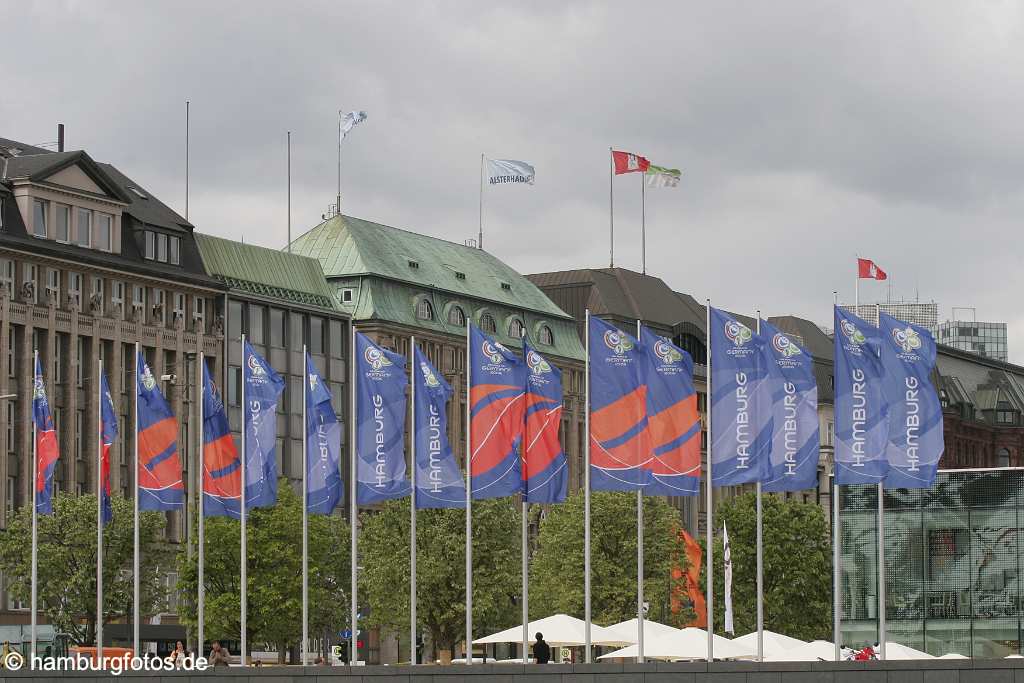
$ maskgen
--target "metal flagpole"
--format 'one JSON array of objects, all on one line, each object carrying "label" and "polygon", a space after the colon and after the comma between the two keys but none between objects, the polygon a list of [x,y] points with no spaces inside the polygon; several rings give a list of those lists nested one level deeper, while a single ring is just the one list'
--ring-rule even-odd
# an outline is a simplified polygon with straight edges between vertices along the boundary
[{"label": "metal flagpole", "polygon": [[610,268],[614,268],[614,205],[613,196],[614,160],[613,149],[609,147],[610,158],[609,177],[609,206],[610,212],[609,216],[610,220]]},{"label": "metal flagpole", "polygon": [[349,662],[353,667],[358,660],[357,643],[357,623],[358,619],[357,590],[358,553],[357,542],[358,509],[357,500],[357,471],[356,418],[356,333],[353,321],[350,321],[350,417],[349,421],[350,441],[350,580],[350,629]]},{"label": "metal flagpole", "polygon": [[592,663],[591,612],[591,517],[590,500],[591,496],[590,481],[590,451],[591,447],[590,420],[590,313],[588,308],[585,313],[585,344],[586,356],[585,379],[585,439],[584,456],[584,524],[585,596],[585,663]]},{"label": "metal flagpole", "polygon": [[185,163],[186,167],[185,172],[185,216],[187,222],[189,219],[189,199],[190,145],[190,101],[186,100],[186,155]]},{"label": "metal flagpole", "polygon": [[[304,368],[305,377],[302,386],[302,423],[303,427],[302,452],[302,595],[302,621],[301,662],[304,667],[307,663],[307,656],[309,637],[309,565],[308,530],[308,433],[307,396],[309,380],[308,369]],[[307,348],[304,343],[302,356],[304,367],[307,360]]]},{"label": "metal flagpole", "polygon": [[138,340],[135,344],[135,388],[134,411],[134,438],[133,442],[135,470],[134,476],[133,517],[133,543],[134,547],[133,558],[133,645],[135,656],[140,656],[140,577],[139,490],[139,474],[140,470],[139,455],[139,368],[140,345]]},{"label": "metal flagpole", "polygon": [[712,425],[712,349],[711,340],[712,336],[711,323],[711,301],[706,299],[706,371],[707,375],[706,380],[707,391],[706,398],[707,446],[706,479],[705,483],[706,497],[706,583],[707,639],[707,662],[713,662],[713,587],[714,579],[713,556],[713,519],[712,454],[713,448]]},{"label": "metal flagpole", "polygon": [[[886,579],[885,548],[884,535],[885,531],[884,522],[884,486],[881,479],[877,485],[878,507],[878,524],[877,543],[878,565],[878,604],[879,626],[879,657],[883,662],[886,658]],[[876,326],[880,326],[880,305],[876,303]]]},{"label": "metal flagpole", "polygon": [[[290,131],[287,131],[287,227],[288,249],[288,253],[292,253],[291,241],[292,243],[291,234],[291,144]],[[306,362],[304,357],[303,362]]]},{"label": "metal flagpole", "polygon": [[101,666],[103,661],[103,580],[102,572],[103,564],[103,522],[102,515],[103,485],[102,470],[103,448],[103,402],[104,398],[102,389],[103,359],[98,358],[98,373],[96,378],[97,412],[97,467],[96,471],[97,509],[97,555],[96,578],[97,585],[96,638],[97,658]]},{"label": "metal flagpole", "polygon": [[[836,662],[841,660],[841,596],[840,567],[841,553],[840,548],[841,534],[839,512],[839,502],[840,492],[837,474],[838,470],[835,458],[835,449],[833,445],[833,470],[832,503],[833,573],[833,630]],[[834,307],[838,306],[838,293],[834,291]]]},{"label": "metal flagpole", "polygon": [[480,175],[479,182],[480,186],[479,195],[479,223],[478,248],[482,250],[483,246],[482,219],[482,203],[484,183],[483,181],[484,173],[484,154],[481,154],[480,163]]},{"label": "metal flagpole", "polygon": [[242,421],[241,428],[241,466],[240,470],[241,484],[240,513],[241,530],[240,565],[241,600],[240,605],[240,640],[241,644],[240,661],[243,667],[247,665],[247,532],[246,525],[247,453],[246,448],[247,436],[246,415],[249,409],[246,397],[246,384],[245,380],[247,361],[245,350],[246,335],[242,333],[241,338],[242,359],[241,388]]},{"label": "metal flagpole", "polygon": [[[471,474],[472,470],[471,433],[472,429],[471,418],[471,381],[472,371],[471,356],[470,322],[467,316],[466,325],[467,344],[466,353],[466,453],[465,461],[466,471],[466,511],[465,516],[466,530],[465,547],[466,563],[465,569],[466,575],[466,665],[471,665],[472,661],[472,516],[471,511],[472,491],[472,481]],[[481,198],[482,196],[482,175],[483,155],[481,155]]]},{"label": "metal flagpole", "polygon": [[[38,476],[39,472],[37,448],[37,426],[34,414],[34,388],[29,397],[29,407],[33,411],[32,428],[32,461],[33,465],[32,504],[32,539],[31,562],[31,626],[30,630],[31,644],[29,655],[29,662],[36,652],[37,636],[37,597],[38,589],[37,585],[38,553],[38,513],[37,509],[38,495],[34,481]],[[39,354],[38,349],[34,349],[33,356],[33,385],[35,384],[36,376],[39,366]]]},{"label": "metal flagpole", "polygon": [[[528,559],[528,479],[529,471],[527,467],[525,448],[525,444],[522,464],[523,470],[522,480],[525,485],[522,492],[521,529],[521,563],[522,585],[522,664],[529,664],[529,618]],[[526,334],[525,329],[521,332],[521,339],[525,340]],[[524,342],[524,358],[525,356],[525,341]]]},{"label": "metal flagpole", "polygon": [[646,275],[646,235],[645,212],[645,208],[646,202],[645,197],[646,179],[644,174],[641,174],[642,214],[642,233],[641,237],[642,257],[642,273]]},{"label": "metal flagpole", "polygon": [[410,456],[411,488],[410,521],[410,664],[417,665],[417,559],[416,555],[417,547],[417,498],[416,479],[417,475],[416,444],[416,412],[415,408],[416,392],[415,338],[413,334],[410,338],[409,356],[410,378]]},{"label": "metal flagpole", "polygon": [[[644,594],[644,543],[643,512],[643,492],[638,488],[636,494],[637,524],[637,594],[638,650],[637,663],[644,663],[644,616],[643,612]],[[637,320],[637,341],[641,343],[642,331],[641,320]]]},{"label": "metal flagpole", "polygon": [[199,449],[197,466],[198,516],[197,524],[198,530],[198,547],[197,551],[198,573],[197,637],[198,645],[198,656],[204,655],[205,588],[205,515],[203,477],[205,462],[203,450],[204,418],[204,401],[205,391],[204,380],[205,358],[204,352],[199,351],[197,369],[198,380],[197,384],[199,388],[197,402]]},{"label": "metal flagpole", "polygon": [[341,110],[338,111],[338,146],[337,183],[336,214],[340,215],[341,212],[340,207],[341,169],[341,154],[342,132],[342,126],[343,114]]},{"label": "metal flagpole", "polygon": [[[763,519],[762,496],[762,482],[757,480],[756,485],[756,579],[757,601],[757,661],[763,661],[764,651],[763,645],[764,627],[763,573]],[[761,334],[761,311],[756,310],[757,320],[757,334]]]}]

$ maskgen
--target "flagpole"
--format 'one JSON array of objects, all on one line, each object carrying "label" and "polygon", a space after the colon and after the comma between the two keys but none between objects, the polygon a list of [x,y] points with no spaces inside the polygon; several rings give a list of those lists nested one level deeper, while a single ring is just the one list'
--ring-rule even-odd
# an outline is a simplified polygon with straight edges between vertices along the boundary
[{"label": "flagpole", "polygon": [[[762,495],[762,483],[759,479],[756,483],[756,579],[757,601],[757,661],[763,661],[764,651],[763,645],[764,627],[763,573],[763,518]],[[761,334],[761,312],[758,308],[756,312],[757,319],[756,323],[757,335]]]},{"label": "flagpole", "polygon": [[292,253],[291,241],[292,243],[291,232],[291,133],[287,130],[287,223],[288,253]]},{"label": "flagpole", "polygon": [[357,642],[357,570],[358,553],[357,542],[358,509],[357,500],[357,482],[358,472],[357,468],[356,391],[356,333],[354,322],[350,320],[350,416],[349,421],[350,443],[350,626],[349,665],[354,667],[358,659]]},{"label": "flagpole", "polygon": [[[644,616],[643,612],[644,590],[644,554],[643,499],[642,491],[639,487],[636,492],[637,528],[637,594],[638,650],[637,663],[644,663]],[[641,321],[637,320],[636,330],[638,345],[641,341],[642,333]]]},{"label": "flagpole", "polygon": [[241,338],[242,364],[241,391],[242,416],[241,445],[241,467],[240,472],[241,482],[240,515],[241,528],[240,553],[240,641],[241,645],[240,660],[243,667],[247,666],[247,532],[246,525],[247,453],[246,449],[247,435],[246,415],[248,411],[246,395],[246,367],[248,361],[245,350],[246,335],[242,333]]},{"label": "flagpole", "polygon": [[337,183],[336,216],[341,214],[340,206],[341,171],[341,154],[342,132],[342,125],[343,115],[340,109],[338,112],[338,146]]},{"label": "flagpole", "polygon": [[646,226],[645,215],[646,201],[645,197],[646,179],[645,174],[641,174],[642,216],[642,233],[641,237],[642,257],[642,274],[646,274]]},{"label": "flagpole", "polygon": [[418,664],[416,646],[417,640],[417,496],[416,479],[417,475],[416,444],[416,412],[415,408],[416,394],[415,335],[411,335],[409,350],[410,384],[410,431],[411,435],[410,444],[411,497],[410,514],[410,661],[412,665]]},{"label": "flagpole", "polygon": [[[29,397],[29,405],[33,413],[32,426],[32,456],[34,480],[31,487],[33,492],[32,509],[31,591],[31,646],[29,656],[29,662],[35,654],[37,642],[37,633],[38,555],[38,492],[34,481],[38,479],[39,471],[37,444],[38,429],[34,413],[35,389]],[[33,356],[33,385],[35,385],[39,368],[39,354],[38,349],[34,349]]]},{"label": "flagpole", "polygon": [[98,372],[96,380],[97,404],[97,467],[96,471],[97,491],[97,556],[96,577],[97,587],[96,638],[97,658],[102,668],[103,656],[103,578],[102,574],[103,560],[103,482],[102,471],[103,449],[103,402],[104,398],[102,388],[103,366],[103,359],[98,358]]},{"label": "flagpole", "polygon": [[[465,518],[466,530],[465,547],[466,563],[465,569],[466,575],[466,665],[472,665],[472,515],[471,511],[472,493],[472,469],[471,434],[472,428],[471,415],[471,380],[472,376],[470,322],[467,316],[466,323],[467,346],[466,353],[466,454],[465,462],[466,468],[466,509]],[[483,180],[482,182],[483,155],[481,155],[481,208]]]},{"label": "flagpole", "polygon": [[[309,638],[309,583],[308,530],[308,433],[307,396],[309,380],[309,371],[304,368],[305,377],[302,383],[302,422],[303,426],[302,457],[303,468],[302,473],[302,641],[301,662],[303,666],[307,666],[307,654]],[[307,346],[303,344],[303,364],[307,363]]]},{"label": "flagpole", "polygon": [[[835,449],[833,445],[833,476],[832,497],[833,519],[832,523],[833,553],[833,628],[834,634],[835,656],[837,662],[841,660],[841,576],[840,569],[841,553],[840,546],[841,536],[839,503],[840,491],[838,483],[838,468],[835,456]],[[834,308],[838,306],[838,293],[833,291]],[[834,335],[839,330],[833,330]]]},{"label": "flagpole", "polygon": [[480,173],[479,182],[480,186],[479,195],[479,223],[478,248],[482,250],[483,246],[482,219],[483,190],[484,186],[483,178],[484,174],[484,154],[481,154],[480,161]]},{"label": "flagpole", "polygon": [[[524,441],[522,465],[523,470],[522,479],[524,486],[521,496],[522,500],[521,521],[521,563],[522,585],[522,664],[529,664],[529,623],[528,619],[529,607],[528,572],[528,525],[529,491],[528,487],[529,473],[526,450],[528,447]],[[525,343],[526,333],[524,328],[521,334],[524,346],[524,361],[526,354]]]},{"label": "flagpole", "polygon": [[613,198],[614,160],[613,149],[609,147],[610,158],[609,175],[609,208],[610,212],[609,216],[610,220],[610,268],[614,268],[614,202]]},{"label": "flagpole", "polygon": [[706,467],[707,473],[705,485],[706,493],[706,589],[707,635],[707,660],[709,664],[713,661],[713,588],[714,577],[713,556],[713,519],[712,454],[713,447],[712,428],[712,358],[711,301],[706,299],[706,365],[707,371],[706,384],[707,388],[706,403],[707,438],[707,462]]},{"label": "flagpole", "polygon": [[585,342],[586,356],[585,379],[585,433],[586,437],[584,449],[584,527],[585,592],[585,663],[592,663],[591,612],[591,501],[590,462],[591,457],[590,410],[590,312],[588,308],[585,313]]},{"label": "flagpole", "polygon": [[141,351],[138,340],[135,344],[135,380],[134,423],[134,438],[133,442],[135,467],[134,480],[133,513],[133,543],[134,547],[133,560],[133,645],[135,656],[140,656],[140,620],[141,616],[140,601],[140,540],[139,525],[140,521],[139,506],[139,475],[140,471],[139,454],[139,359]]},{"label": "flagpole", "polygon": [[204,650],[205,592],[205,515],[203,477],[205,466],[205,460],[203,451],[204,431],[204,405],[205,389],[204,380],[205,358],[204,352],[200,351],[198,355],[198,363],[197,368],[198,380],[197,384],[199,388],[197,405],[199,440],[199,451],[197,471],[198,511],[198,547],[197,551],[198,569],[198,589],[197,626],[198,656],[203,656]]},{"label": "flagpole", "polygon": [[[878,531],[877,536],[878,568],[878,599],[879,629],[879,657],[883,662],[886,658],[886,581],[885,548],[884,535],[885,531],[884,522],[884,485],[881,478],[877,485],[878,509]],[[876,303],[876,326],[880,326],[880,305]]]}]

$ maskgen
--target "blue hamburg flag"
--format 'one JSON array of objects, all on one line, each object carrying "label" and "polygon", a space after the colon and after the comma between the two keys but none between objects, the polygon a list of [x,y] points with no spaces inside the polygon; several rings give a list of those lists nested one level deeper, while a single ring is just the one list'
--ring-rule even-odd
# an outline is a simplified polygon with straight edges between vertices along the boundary
[{"label": "blue hamburg flag", "polygon": [[430,362],[418,347],[414,351],[414,367],[412,373],[415,384],[415,420],[414,433],[416,453],[416,481],[415,502],[417,509],[438,508],[465,508],[466,498],[464,479],[452,451],[447,434],[447,405],[453,394],[449,384]]},{"label": "blue hamburg flag", "polygon": [[357,504],[366,505],[410,495],[410,484],[406,476],[406,464],[404,448],[404,431],[406,419],[406,391],[407,381],[404,357],[376,345],[363,333],[355,333],[356,398]]},{"label": "blue hamburg flag", "polygon": [[773,435],[770,459],[772,473],[763,483],[763,490],[768,492],[797,491],[817,487],[820,444],[819,426],[817,408],[818,394],[811,355],[791,337],[766,321],[761,320],[760,332],[766,341],[770,366],[769,378],[773,415]]},{"label": "blue hamburg flag", "polygon": [[177,444],[179,425],[141,351],[137,354],[137,417],[138,427],[137,440],[138,460],[137,465],[139,510],[162,511],[184,510],[184,489],[182,477],[182,467]]},{"label": "blue hamburg flag", "polygon": [[308,353],[306,357],[306,425],[305,429],[307,468],[307,511],[312,514],[330,514],[343,498],[343,488],[340,473],[342,427],[331,404],[331,394]]},{"label": "blue hamburg flag", "polygon": [[889,429],[887,404],[883,383],[883,368],[880,355],[881,339],[877,329],[854,314],[835,306],[834,320],[835,360],[835,468],[836,483],[841,485],[878,483],[886,477],[889,468],[886,456]]},{"label": "blue hamburg flag", "polygon": [[711,352],[712,394],[711,399],[712,421],[712,486],[717,487],[765,481],[769,478],[773,420],[765,338],[723,311],[711,307],[709,332]]},{"label": "blue hamburg flag", "polygon": [[244,345],[243,377],[245,394],[244,419],[245,436],[246,480],[245,485],[246,509],[274,506],[277,498],[277,471],[276,448],[277,424],[277,403],[284,389],[285,381],[246,341]]},{"label": "blue hamburg flag", "polygon": [[525,501],[529,503],[563,503],[567,494],[567,461],[560,439],[560,432],[563,403],[562,371],[550,363],[523,339],[526,368],[526,406],[523,457],[523,476]]},{"label": "blue hamburg flag", "polygon": [[884,488],[928,488],[933,485],[938,465],[944,450],[943,417],[941,404],[931,377],[936,358],[936,345],[931,333],[923,327],[905,322],[880,312],[879,332],[882,338],[882,363],[885,371],[884,388],[889,408],[889,439],[886,450],[886,459],[890,468],[884,482]]}]

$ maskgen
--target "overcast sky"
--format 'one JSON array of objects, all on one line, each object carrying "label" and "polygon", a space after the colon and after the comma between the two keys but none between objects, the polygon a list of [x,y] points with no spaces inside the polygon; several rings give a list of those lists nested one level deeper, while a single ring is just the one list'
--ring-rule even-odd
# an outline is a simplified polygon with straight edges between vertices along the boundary
[{"label": "overcast sky", "polygon": [[[67,125],[67,144],[116,165],[182,214],[185,209],[185,100],[191,100],[191,220],[201,231],[280,248],[286,244],[286,130],[292,130],[293,235],[315,226],[336,192],[337,110],[365,109],[370,117],[344,140],[342,177],[343,213],[460,242],[477,233],[480,155],[526,160],[537,168],[536,185],[486,188],[483,215],[487,249],[522,272],[608,266],[608,147],[627,150],[684,171],[679,188],[648,190],[648,270],[678,289],[736,311],[803,315],[830,326],[831,291],[852,300],[855,254],[870,257],[890,273],[894,295],[938,301],[943,320],[954,306],[977,307],[977,319],[1009,322],[1011,359],[1024,362],[1024,277],[1021,220],[1024,210],[1024,11],[1017,2],[787,2],[503,3],[17,2],[2,0],[5,30],[0,135],[29,143],[53,141],[58,121]],[[624,175],[615,184],[616,265],[640,270],[640,176]],[[885,285],[865,282],[861,301],[887,296]]]}]

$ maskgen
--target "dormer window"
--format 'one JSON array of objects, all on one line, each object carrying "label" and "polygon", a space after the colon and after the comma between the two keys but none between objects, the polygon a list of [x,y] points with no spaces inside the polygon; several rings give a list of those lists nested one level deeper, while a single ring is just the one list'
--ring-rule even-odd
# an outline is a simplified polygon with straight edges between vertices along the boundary
[{"label": "dormer window", "polygon": [[58,242],[66,243],[70,241],[71,229],[71,206],[63,205],[59,204],[55,206],[55,225],[56,233],[55,237]]},{"label": "dormer window", "polygon": [[47,231],[47,201],[39,199],[33,199],[33,235],[37,237],[46,238],[48,234]]},{"label": "dormer window", "polygon": [[434,314],[433,307],[429,300],[425,299],[421,299],[417,306],[416,315],[419,320],[434,320]]},{"label": "dormer window", "polygon": [[180,237],[173,235],[147,230],[144,233],[144,251],[145,259],[176,265],[180,265]]},{"label": "dormer window", "polygon": [[113,241],[113,215],[98,213],[96,214],[97,230],[97,248],[104,251],[112,251]]},{"label": "dormer window", "polygon": [[508,332],[508,337],[516,339],[521,338],[525,329],[523,322],[517,318],[513,318],[509,323]]},{"label": "dormer window", "polygon": [[148,196],[138,188],[133,186],[129,186],[128,189],[137,196],[142,199],[148,199]]},{"label": "dormer window", "polygon": [[551,329],[548,325],[544,325],[540,327],[539,335],[539,339],[540,343],[545,345],[552,346],[554,343],[553,334]]},{"label": "dormer window", "polygon": [[84,247],[91,247],[92,239],[92,234],[93,212],[87,209],[78,208],[77,233],[77,245]]},{"label": "dormer window", "polygon": [[502,290],[509,291],[511,291],[512,287],[510,283],[505,282],[501,282],[501,286]]},{"label": "dormer window", "polygon": [[419,263],[418,261],[413,259],[409,259],[408,262],[408,267],[412,269],[418,269],[419,267]]},{"label": "dormer window", "polygon": [[480,329],[485,332],[491,334],[496,333],[496,323],[492,315],[485,313],[480,316]]}]

